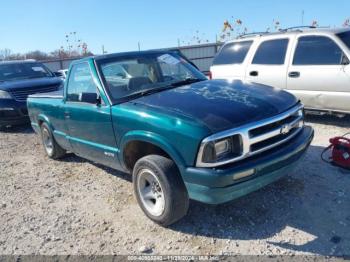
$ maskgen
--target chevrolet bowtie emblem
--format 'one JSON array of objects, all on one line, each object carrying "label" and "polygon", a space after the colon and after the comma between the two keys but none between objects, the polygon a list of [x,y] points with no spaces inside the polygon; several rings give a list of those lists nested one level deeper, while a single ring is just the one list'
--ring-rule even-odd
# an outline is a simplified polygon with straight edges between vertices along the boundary
[{"label": "chevrolet bowtie emblem", "polygon": [[280,133],[285,135],[286,134],[290,132],[291,126],[289,125],[283,125],[280,130]]}]

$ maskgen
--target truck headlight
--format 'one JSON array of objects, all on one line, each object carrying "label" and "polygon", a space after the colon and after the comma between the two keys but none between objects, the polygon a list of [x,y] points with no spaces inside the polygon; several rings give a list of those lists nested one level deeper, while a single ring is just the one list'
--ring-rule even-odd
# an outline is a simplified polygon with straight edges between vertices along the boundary
[{"label": "truck headlight", "polygon": [[229,137],[217,140],[211,141],[204,141],[202,142],[197,161],[197,166],[206,166],[212,164],[214,164],[219,161],[223,161],[226,159],[230,159],[241,155],[243,149],[241,136],[237,134]]},{"label": "truck headlight", "polygon": [[12,99],[11,95],[7,92],[2,90],[0,90],[0,99]]}]

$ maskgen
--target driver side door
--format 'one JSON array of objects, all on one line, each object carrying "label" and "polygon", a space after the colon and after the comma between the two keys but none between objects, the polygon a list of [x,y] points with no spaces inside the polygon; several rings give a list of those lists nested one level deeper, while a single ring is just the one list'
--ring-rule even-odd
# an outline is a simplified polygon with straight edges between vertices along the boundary
[{"label": "driver side door", "polygon": [[66,123],[70,143],[74,153],[82,157],[114,168],[118,168],[117,149],[111,117],[111,113],[110,106],[102,101],[90,102],[85,102],[81,99],[83,93],[96,94],[96,98],[101,96],[92,76],[89,62],[83,62],[78,64],[73,65],[68,79],[66,95],[64,115]]}]

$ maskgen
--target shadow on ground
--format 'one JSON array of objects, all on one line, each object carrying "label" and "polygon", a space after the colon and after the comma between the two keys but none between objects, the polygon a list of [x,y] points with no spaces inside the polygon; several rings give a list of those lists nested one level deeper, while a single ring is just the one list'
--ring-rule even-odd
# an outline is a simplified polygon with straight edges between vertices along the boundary
[{"label": "shadow on ground", "polygon": [[76,163],[89,163],[92,165],[96,166],[96,167],[101,169],[110,175],[115,176],[119,178],[123,179],[127,181],[132,182],[132,176],[129,174],[116,170],[98,163],[82,158],[72,153],[67,153],[67,154],[64,158],[56,160],[58,161]]},{"label": "shadow on ground", "polygon": [[13,134],[18,133],[27,134],[34,133],[34,131],[31,126],[30,124],[24,124],[22,125],[12,126],[6,127],[2,127],[0,128],[0,132],[5,133],[9,133]]}]

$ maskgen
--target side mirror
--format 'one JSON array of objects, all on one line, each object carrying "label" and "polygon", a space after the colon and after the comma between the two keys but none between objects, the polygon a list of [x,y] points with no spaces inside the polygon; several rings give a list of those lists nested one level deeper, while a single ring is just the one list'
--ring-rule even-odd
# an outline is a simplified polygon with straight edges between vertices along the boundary
[{"label": "side mirror", "polygon": [[97,93],[80,93],[79,98],[79,102],[81,102],[93,104],[98,104],[100,102],[99,95],[98,97]]},{"label": "side mirror", "polygon": [[350,63],[349,59],[344,53],[341,60],[341,65],[349,65]]}]

